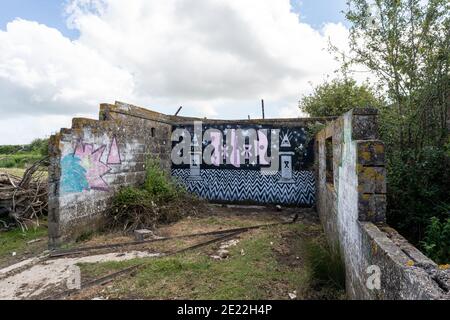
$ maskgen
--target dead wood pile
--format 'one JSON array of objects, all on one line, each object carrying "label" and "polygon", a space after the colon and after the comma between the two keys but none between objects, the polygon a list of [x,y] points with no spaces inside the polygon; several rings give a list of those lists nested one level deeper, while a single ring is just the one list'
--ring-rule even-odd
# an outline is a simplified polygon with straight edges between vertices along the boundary
[{"label": "dead wood pile", "polygon": [[48,209],[48,182],[47,175],[48,157],[36,162],[25,171],[23,177],[16,176],[5,172],[0,172],[0,229],[8,229],[13,226],[19,226],[23,231],[28,230],[30,225],[39,225],[39,218],[46,214]]}]

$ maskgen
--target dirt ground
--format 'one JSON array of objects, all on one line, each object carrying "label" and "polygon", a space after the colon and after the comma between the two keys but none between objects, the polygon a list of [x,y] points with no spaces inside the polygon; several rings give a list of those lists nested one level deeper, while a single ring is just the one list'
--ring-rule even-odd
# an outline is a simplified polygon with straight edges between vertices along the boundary
[{"label": "dirt ground", "polygon": [[[0,299],[283,299],[340,298],[342,293],[332,289],[317,288],[304,241],[323,243],[323,232],[314,211],[310,209],[286,208],[279,210],[273,207],[209,205],[202,215],[185,218],[173,224],[161,226],[154,230],[153,238],[177,236],[292,221],[297,216],[296,223],[255,229],[202,247],[173,255],[177,251],[215,239],[218,235],[185,238],[89,251],[79,254],[50,259],[43,253],[0,270]],[[131,235],[115,234],[97,234],[86,240],[70,247],[81,248],[132,241]],[[82,289],[68,295],[67,282],[75,265],[80,268]],[[114,278],[106,283],[84,286],[92,281],[124,269],[140,265],[134,271]],[[39,246],[43,246],[44,241],[39,241]],[[61,296],[54,295],[62,292]]]}]

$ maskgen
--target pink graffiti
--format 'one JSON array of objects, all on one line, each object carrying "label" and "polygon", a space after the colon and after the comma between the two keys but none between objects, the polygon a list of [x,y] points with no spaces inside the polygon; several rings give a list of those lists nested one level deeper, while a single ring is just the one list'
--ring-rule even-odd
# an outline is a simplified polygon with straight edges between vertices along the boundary
[{"label": "pink graffiti", "polygon": [[212,156],[211,155],[211,160],[212,164],[216,166],[220,166],[221,160],[221,154],[220,150],[222,142],[222,134],[219,132],[212,132],[211,135],[211,145],[214,146],[214,152]]},{"label": "pink graffiti", "polygon": [[240,156],[239,151],[238,138],[236,134],[236,130],[232,128],[231,133],[231,150],[230,161],[232,165],[239,168],[240,166]]},{"label": "pink graffiti", "polygon": [[86,171],[86,178],[88,182],[91,189],[102,190],[106,191],[109,189],[108,184],[101,178],[111,170],[109,166],[101,161],[102,156],[106,148],[105,144],[99,148],[94,150],[93,144],[89,144],[79,143],[76,148],[74,155],[80,159],[80,163]]},{"label": "pink graffiti", "polygon": [[117,164],[121,164],[121,159],[116,137],[113,137],[113,139],[111,143],[109,152],[107,160],[107,164],[115,165]]}]

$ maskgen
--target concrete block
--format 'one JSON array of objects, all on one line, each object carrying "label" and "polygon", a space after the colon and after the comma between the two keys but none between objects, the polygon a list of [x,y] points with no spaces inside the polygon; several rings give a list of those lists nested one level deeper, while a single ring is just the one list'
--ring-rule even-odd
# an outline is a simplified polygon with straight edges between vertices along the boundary
[{"label": "concrete block", "polygon": [[370,140],[368,141],[357,141],[357,148],[358,164],[365,166],[385,166],[385,151],[384,142],[377,140]]},{"label": "concrete block", "polygon": [[358,211],[358,221],[368,221],[376,223],[386,222],[386,210],[387,200],[385,194],[362,194],[359,196]]},{"label": "concrete block", "polygon": [[361,193],[367,193],[386,194],[386,169],[383,167],[367,167],[359,166],[358,173],[358,191]]},{"label": "concrete block", "polygon": [[150,237],[153,236],[153,232],[151,230],[145,229],[141,229],[139,230],[135,230],[134,232],[135,240],[138,241],[144,241],[145,239]]},{"label": "concrete block", "polygon": [[352,140],[377,140],[379,137],[378,131],[378,127],[376,115],[353,115],[352,120]]}]

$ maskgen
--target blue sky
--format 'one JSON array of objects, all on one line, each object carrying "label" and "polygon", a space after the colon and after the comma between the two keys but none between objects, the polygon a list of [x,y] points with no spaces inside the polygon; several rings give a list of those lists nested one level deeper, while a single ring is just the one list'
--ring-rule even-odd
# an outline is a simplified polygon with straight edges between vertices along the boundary
[{"label": "blue sky", "polygon": [[78,36],[78,31],[68,29],[65,22],[64,9],[65,1],[57,0],[0,0],[0,28],[5,30],[7,23],[17,18],[20,18],[46,24],[47,26],[55,28],[62,32],[64,35],[73,39]]},{"label": "blue sky", "polygon": [[[326,50],[329,40],[345,49],[348,45],[348,31],[342,11],[346,9],[346,0],[246,0],[239,1],[217,0],[103,0],[103,10],[94,14],[83,6],[84,1],[71,0],[72,10],[70,18],[65,12],[66,0],[0,0],[0,115],[0,143],[26,143],[37,137],[43,137],[56,132],[63,127],[70,127],[72,117],[98,117],[98,104],[117,100],[143,106],[163,113],[172,114],[182,104],[183,115],[223,119],[256,118],[261,116],[260,101],[264,98],[266,105],[266,116],[270,118],[303,116],[298,107],[299,98],[312,91],[312,85],[319,85],[339,67],[333,56]],[[69,29],[65,23],[69,17],[79,29]],[[19,134],[9,137],[12,130]]]},{"label": "blue sky", "polygon": [[346,9],[346,0],[291,0],[291,4],[294,10],[298,13],[300,13],[301,21],[305,22],[309,24],[315,28],[319,28],[325,23],[333,22],[336,23],[340,22],[346,25],[346,21],[342,12]]},{"label": "blue sky", "polygon": [[[67,37],[74,39],[78,37],[78,31],[67,28],[65,19],[64,10],[65,0],[0,0],[0,28],[5,30],[6,24],[16,18],[20,18],[38,22],[57,29]],[[290,0],[293,8],[296,13],[300,12],[301,20],[309,24],[315,28],[320,28],[325,22],[341,22],[345,24],[345,20],[343,16],[340,12],[345,9],[346,0]]]}]

